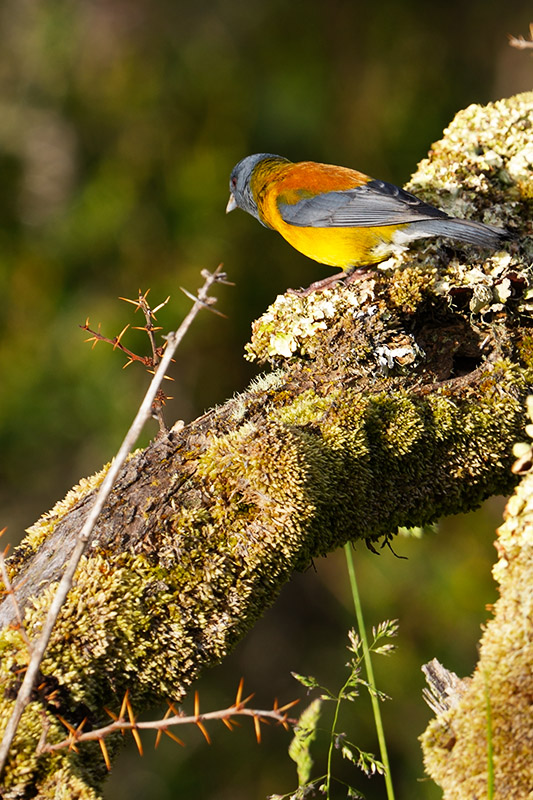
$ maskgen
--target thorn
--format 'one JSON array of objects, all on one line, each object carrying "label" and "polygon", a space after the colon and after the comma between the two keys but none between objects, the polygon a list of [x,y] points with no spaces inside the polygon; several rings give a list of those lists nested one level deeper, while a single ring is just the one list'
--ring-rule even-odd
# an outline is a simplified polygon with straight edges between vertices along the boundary
[{"label": "thorn", "polygon": [[138,730],[135,727],[130,730],[132,734],[138,749],[140,756],[143,756],[143,749],[142,744]]},{"label": "thorn", "polygon": [[240,704],[241,700],[244,681],[244,677],[241,677],[239,684],[235,701],[235,706],[241,705]]},{"label": "thorn", "polygon": [[152,332],[156,332],[162,330],[162,326],[156,326],[150,327],[148,330],[147,326],[132,326],[132,330],[138,330],[146,332],[149,330]]},{"label": "thorn", "polygon": [[282,712],[287,710],[293,707],[299,703],[301,699],[296,699],[276,709],[277,710]]},{"label": "thorn", "polygon": [[182,292],[190,299],[195,303],[198,303],[205,308],[215,314],[224,318],[228,316],[213,308],[213,304],[217,302],[217,297],[208,296],[204,299],[202,299],[196,295],[194,295],[182,287],[179,287]]},{"label": "thorn", "polygon": [[182,287],[179,287],[182,292],[190,299],[194,302],[199,302],[203,304],[205,304],[199,298],[188,291]]},{"label": "thorn", "polygon": [[194,706],[194,716],[198,717],[199,715],[199,696],[198,691],[195,691]]},{"label": "thorn", "polygon": [[107,749],[105,742],[103,738],[99,738],[98,740],[102,753],[106,766],[108,771],[111,771],[111,766]]},{"label": "thorn", "polygon": [[[160,742],[163,730],[163,729],[159,728],[157,732],[156,737],[154,748],[155,750],[158,747]],[[163,720],[168,719],[168,718],[173,712],[172,704],[170,703],[169,702],[169,706],[163,718]]]},{"label": "thorn", "polygon": [[119,299],[123,301],[131,304],[136,306],[136,311],[139,307],[140,309],[139,299],[135,300],[134,300],[120,296]]},{"label": "thorn", "polygon": [[76,735],[76,729],[67,721],[60,715],[57,715],[57,719],[67,728],[70,733],[74,736]]},{"label": "thorn", "polygon": [[115,342],[112,349],[116,349],[117,347],[120,343],[123,336],[130,326],[129,322],[123,329],[115,340]]},{"label": "thorn", "polygon": [[212,313],[225,319],[228,319],[228,315],[227,315],[220,311],[212,307],[208,307],[208,310]]},{"label": "thorn", "polygon": [[201,731],[205,738],[208,744],[212,744],[208,733],[205,727],[201,721],[197,719],[196,724]]},{"label": "thorn", "polygon": [[129,689],[127,689],[124,696],[118,718],[121,720],[125,719],[125,713],[128,706],[128,699]]},{"label": "thorn", "polygon": [[76,730],[79,736],[81,733],[84,726],[87,721],[87,717],[86,716],[78,726]]},{"label": "thorn", "polygon": [[260,720],[258,716],[254,715],[253,720],[254,718],[254,725],[257,743],[260,744],[261,742],[261,737]]},{"label": "thorn", "polygon": [[179,744],[184,747],[186,746],[184,742],[178,737],[170,731],[165,728],[166,729],[162,729],[163,732],[173,740]]},{"label": "thorn", "polygon": [[169,708],[176,717],[182,716],[182,714],[180,710],[179,709],[177,710],[172,702],[167,700],[167,702],[169,706]]},{"label": "thorn", "polygon": [[226,273],[222,272],[223,264],[224,263],[220,263],[212,274],[206,269],[201,271],[201,276],[205,279],[212,277],[216,280],[214,281],[221,283],[225,285],[230,285],[234,287],[235,283],[228,281]]},{"label": "thorn", "polygon": [[[163,378],[165,380],[174,381],[174,378],[170,377],[171,376],[164,375]],[[153,369],[147,369],[147,372],[152,375],[155,374],[155,370]]]},{"label": "thorn", "polygon": [[156,313],[169,302],[170,298],[170,294],[166,299],[166,300],[161,303],[152,310],[152,315],[155,319],[155,313]]},{"label": "thorn", "polygon": [[138,749],[141,756],[143,755],[143,750],[141,741],[139,733],[136,727],[136,721],[131,704],[129,700],[129,690],[126,691],[123,702],[123,707],[125,703],[127,709],[129,720],[132,726],[131,732],[136,743]]},{"label": "thorn", "polygon": [[255,693],[251,693],[251,694],[241,701],[241,706],[245,706],[255,695]]}]

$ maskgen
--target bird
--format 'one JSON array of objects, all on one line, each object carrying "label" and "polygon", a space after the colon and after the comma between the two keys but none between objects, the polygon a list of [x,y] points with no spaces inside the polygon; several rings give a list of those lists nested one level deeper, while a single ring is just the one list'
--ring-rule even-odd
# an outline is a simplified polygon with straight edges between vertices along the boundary
[{"label": "bird", "polygon": [[230,194],[225,213],[240,208],[257,218],[262,225],[276,231],[299,252],[322,264],[341,268],[341,272],[316,282],[301,294],[323,288],[356,273],[363,274],[415,240],[442,236],[464,243],[497,250],[511,236],[507,230],[475,221],[451,217],[445,212],[426,203],[414,195],[392,184],[350,168],[309,161],[293,162],[283,156],[267,153],[258,153],[243,158],[232,170],[229,183]]}]

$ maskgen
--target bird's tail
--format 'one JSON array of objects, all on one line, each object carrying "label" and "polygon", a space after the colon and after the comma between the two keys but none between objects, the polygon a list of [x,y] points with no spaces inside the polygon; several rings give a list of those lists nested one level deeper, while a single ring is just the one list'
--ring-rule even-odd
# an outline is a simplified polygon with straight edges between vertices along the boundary
[{"label": "bird's tail", "polygon": [[505,229],[470,220],[454,218],[435,218],[418,221],[412,225],[417,228],[417,232],[420,237],[445,236],[469,244],[496,249],[500,247],[503,243],[512,239],[512,234]]}]

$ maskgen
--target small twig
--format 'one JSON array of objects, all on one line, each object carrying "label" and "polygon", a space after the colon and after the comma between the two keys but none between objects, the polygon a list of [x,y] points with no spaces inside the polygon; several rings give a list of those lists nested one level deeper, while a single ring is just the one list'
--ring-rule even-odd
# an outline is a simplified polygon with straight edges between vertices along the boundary
[{"label": "small twig", "polygon": [[152,404],[176,349],[186,334],[200,309],[215,302],[215,298],[208,297],[208,293],[212,285],[217,282],[226,282],[221,263],[213,273],[203,269],[201,273],[205,283],[200,289],[192,307],[177,330],[167,335],[167,347],[135,418],[122,443],[101,485],[85,523],[80,533],[43,623],[40,635],[32,644],[32,654],[10,718],[5,729],[0,748],[0,776],[2,773],[23,712],[29,701],[42,659],[61,608],[70,589],[77,566],[90,538],[97,519],[111,491],[114,482],[128,455],[133,448],[146,422],[152,415]]},{"label": "small twig", "polygon": [[93,330],[89,326],[89,320],[87,319],[84,325],[79,326],[92,335],[85,341],[93,343],[93,348],[99,340],[105,342],[113,346],[113,349],[119,349],[128,356],[128,360],[125,366],[128,366],[135,361],[142,363],[145,366],[153,367],[153,359],[149,356],[140,356],[136,354],[121,343],[121,339],[125,332],[129,329],[130,325],[126,325],[117,337],[110,338],[105,336],[98,331]]},{"label": "small twig", "polygon": [[[87,341],[93,341],[93,348],[99,340],[112,345],[114,349],[119,349],[128,356],[128,360],[124,366],[124,369],[134,362],[140,362],[147,368],[149,373],[154,374],[155,369],[160,362],[166,347],[166,343],[161,346],[157,346],[154,333],[162,329],[152,323],[156,318],[156,313],[168,303],[170,295],[153,310],[150,306],[147,299],[150,289],[143,293],[140,289],[136,300],[120,296],[120,299],[135,306],[135,312],[141,309],[145,317],[145,326],[133,326],[132,329],[144,331],[148,335],[152,351],[152,356],[139,356],[122,344],[121,339],[130,326],[126,325],[118,336],[113,338],[105,337],[100,331],[100,327],[96,332],[90,328],[88,318],[81,328],[92,335]],[[168,428],[163,417],[163,408],[167,399],[171,399],[160,389],[156,394],[152,407],[152,416],[158,421],[160,433],[168,433]],[[174,380],[168,376],[164,377],[168,380]],[[193,301],[199,299],[192,295]]]},{"label": "small twig", "polygon": [[[83,732],[80,726],[76,729],[64,720],[62,721],[68,729],[70,735],[62,741],[52,744],[46,743],[41,746],[40,752],[51,752],[66,748],[71,748],[81,742],[96,740],[102,741],[108,735],[121,731],[130,731],[134,734],[140,730],[154,730],[167,734],[166,728],[179,725],[195,724],[201,731],[209,744],[210,740],[203,723],[214,720],[231,723],[233,716],[247,716],[253,719],[257,737],[258,725],[271,719],[286,728],[297,723],[296,719],[289,718],[286,711],[300,701],[296,700],[281,707],[268,710],[253,709],[245,707],[245,701],[221,710],[186,716],[180,713],[174,713],[173,717],[166,714],[162,719],[139,722],[126,718],[122,715],[108,725],[94,730]],[[132,716],[131,708],[128,703],[128,717]],[[175,711],[173,705],[169,702],[169,710]],[[139,741],[136,736],[137,747],[139,747]]]}]

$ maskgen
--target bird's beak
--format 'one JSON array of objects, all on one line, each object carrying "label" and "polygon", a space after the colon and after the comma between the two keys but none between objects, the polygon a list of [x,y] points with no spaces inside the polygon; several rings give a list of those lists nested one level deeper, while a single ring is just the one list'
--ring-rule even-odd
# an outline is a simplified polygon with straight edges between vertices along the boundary
[{"label": "bird's beak", "polygon": [[230,195],[226,208],[226,213],[228,213],[237,208],[237,203],[233,194],[230,194]]}]

